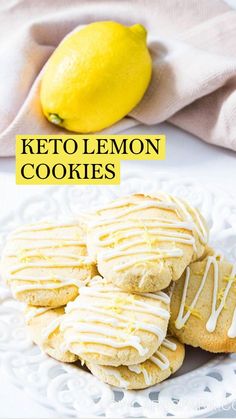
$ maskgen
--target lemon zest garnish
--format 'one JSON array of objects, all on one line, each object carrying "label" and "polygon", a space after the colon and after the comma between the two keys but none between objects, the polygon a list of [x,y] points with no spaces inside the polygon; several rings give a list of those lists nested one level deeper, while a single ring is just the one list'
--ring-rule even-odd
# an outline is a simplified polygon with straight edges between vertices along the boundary
[{"label": "lemon zest garnish", "polygon": [[120,242],[123,238],[121,235],[122,234],[118,232],[114,232],[110,235],[111,241],[112,239],[112,244],[108,247],[110,247],[114,248],[119,246]]},{"label": "lemon zest garnish", "polygon": [[18,259],[23,263],[27,263],[25,264],[30,263],[30,258],[26,256],[24,258],[23,256]]},{"label": "lemon zest garnish", "polygon": [[45,260],[48,261],[52,258],[48,256],[47,256],[42,253],[37,253],[30,255],[24,250],[23,250],[18,254],[18,258],[21,262],[30,263],[30,262],[32,258],[40,258]]},{"label": "lemon zest garnish", "polygon": [[131,295],[129,296],[124,297],[126,298],[120,297],[116,297],[112,300],[111,304],[106,305],[105,308],[108,310],[110,310],[117,313],[117,314],[121,314],[124,309],[125,309],[125,305],[130,304],[128,303],[133,303],[135,298],[133,297],[135,296]]},{"label": "lemon zest garnish", "polygon": [[36,257],[42,259],[46,260],[47,261],[48,261],[52,258],[49,256],[45,255],[42,253],[37,253],[39,254],[35,254],[34,256],[32,254],[32,257]]},{"label": "lemon zest garnish", "polygon": [[144,239],[149,248],[152,249],[153,247],[153,242],[148,231],[148,230],[146,226],[144,226]]},{"label": "lemon zest garnish", "polygon": [[143,220],[139,219],[138,218],[138,223],[140,226],[144,231],[143,235],[144,239],[144,240],[149,248],[152,249],[153,247],[153,242],[150,236],[150,234],[148,228]]},{"label": "lemon zest garnish", "polygon": [[221,288],[218,292],[217,296],[217,300],[219,300],[221,302],[224,297],[225,289],[226,288]]},{"label": "lemon zest garnish", "polygon": [[119,307],[113,306],[109,306],[111,307],[106,307],[108,308],[112,311],[118,314],[121,314],[122,313],[122,309]]},{"label": "lemon zest garnish", "polygon": [[236,282],[236,276],[233,276],[235,277],[225,275],[223,278],[223,281],[226,282],[233,281],[231,282]]},{"label": "lemon zest garnish", "polygon": [[17,256],[20,262],[24,263],[28,263],[30,262],[30,258],[28,256],[26,251],[22,249],[18,254],[18,256]]},{"label": "lemon zest garnish", "polygon": [[202,317],[198,310],[194,309],[189,306],[185,305],[185,310],[190,312],[192,316],[193,316],[199,319],[200,320],[202,320]]},{"label": "lemon zest garnish", "polygon": [[128,323],[127,328],[121,333],[121,337],[124,339],[128,338],[127,337],[127,336],[132,335],[138,330],[136,326],[134,326],[135,322],[134,321],[130,321],[132,322]]}]

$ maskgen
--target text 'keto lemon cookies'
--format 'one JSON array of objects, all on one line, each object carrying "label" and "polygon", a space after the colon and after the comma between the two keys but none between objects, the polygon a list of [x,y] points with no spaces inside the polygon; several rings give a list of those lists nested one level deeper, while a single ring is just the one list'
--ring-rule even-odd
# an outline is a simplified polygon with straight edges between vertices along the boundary
[{"label": "text 'keto lemon cookies'", "polygon": [[2,258],[2,272],[3,278],[7,281],[11,288],[15,298],[28,304],[38,306],[61,306],[74,299],[78,294],[78,288],[88,282],[91,277],[96,273],[96,268],[91,258],[87,256],[87,252],[83,229],[78,223],[72,222],[58,224],[49,222],[41,222],[39,223],[19,228],[9,236]]},{"label": "text 'keto lemon cookies'", "polygon": [[93,374],[101,380],[111,385],[128,389],[142,389],[156,384],[166,379],[180,368],[183,362],[185,354],[184,344],[179,343],[176,338],[168,337],[163,342],[159,349],[147,360],[140,364],[127,366],[111,367],[88,362],[86,364]]},{"label": "text 'keto lemon cookies'", "polygon": [[86,287],[80,288],[80,295],[72,302],[67,305],[66,309],[66,313],[62,321],[61,326],[68,349],[79,356],[83,360],[97,363],[103,365],[130,365],[142,362],[148,358],[156,351],[163,341],[166,335],[169,318],[169,296],[162,292],[151,294],[147,293],[142,295],[126,293],[112,286],[104,285],[98,281],[92,281],[92,285]]},{"label": "text 'keto lemon cookies'", "polygon": [[175,283],[173,293],[171,299],[171,310],[170,331],[179,338],[181,342],[213,352],[236,352],[236,267],[226,261],[220,256],[211,253],[204,260],[190,264],[186,271],[179,280]]},{"label": "text 'keto lemon cookies'", "polygon": [[96,257],[100,274],[119,287],[130,292],[155,292],[165,288],[170,284],[171,280],[177,280],[190,262],[203,254],[208,237],[208,230],[200,213],[182,200],[173,197],[164,193],[159,193],[154,196],[136,194],[116,201],[96,211],[92,220],[88,222],[88,235],[87,240],[88,252],[92,257]]},{"label": "text 'keto lemon cookies'", "polygon": [[78,357],[67,350],[65,345],[63,336],[60,330],[60,323],[64,314],[64,307],[54,308],[38,307],[28,306],[25,310],[25,317],[32,340],[35,343],[45,352],[52,357],[62,362],[66,362],[71,363],[77,361]]}]

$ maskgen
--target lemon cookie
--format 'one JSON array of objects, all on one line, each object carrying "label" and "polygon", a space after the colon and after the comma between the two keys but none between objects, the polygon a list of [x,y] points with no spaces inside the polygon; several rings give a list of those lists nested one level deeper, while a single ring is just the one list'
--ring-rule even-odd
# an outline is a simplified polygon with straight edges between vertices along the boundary
[{"label": "lemon cookie", "polygon": [[147,360],[140,364],[125,366],[113,367],[100,365],[88,362],[86,364],[87,366],[94,375],[104,382],[114,386],[129,389],[142,389],[156,384],[166,379],[180,368],[183,362],[185,354],[184,344],[182,344],[172,337],[167,337],[163,342],[159,349]]},{"label": "lemon cookie", "polygon": [[8,237],[2,260],[2,272],[3,278],[7,281],[11,288],[15,298],[28,304],[36,306],[61,306],[74,299],[78,294],[78,289],[80,285],[84,285],[96,272],[96,268],[91,258],[87,256],[87,250],[85,241],[83,228],[78,224],[74,222],[61,224],[48,222],[40,222],[35,224],[19,228]]},{"label": "lemon cookie", "polygon": [[66,350],[64,343],[63,336],[59,328],[62,317],[64,314],[64,307],[52,309],[51,308],[39,307],[28,306],[25,310],[25,317],[32,340],[46,353],[52,357],[60,361],[69,363],[74,362],[79,358],[76,355]]},{"label": "lemon cookie", "polygon": [[208,232],[204,221],[197,211],[183,201],[163,193],[153,196],[137,194],[115,201],[96,211],[93,218],[88,224],[88,234],[87,238],[88,252],[91,256],[96,257],[99,273],[119,287],[130,292],[155,292],[165,288],[170,284],[171,280],[177,280],[182,274],[188,264],[194,259],[201,256],[204,251],[208,236]]},{"label": "lemon cookie", "polygon": [[236,271],[235,266],[225,261],[221,255],[214,253],[209,249],[210,255],[201,261],[192,263],[187,269],[180,279],[174,284],[174,288],[171,299],[171,311],[170,330],[181,342],[213,352],[236,352]]},{"label": "lemon cookie", "polygon": [[152,294],[147,293],[142,295],[129,294],[118,289],[113,286],[105,285],[92,282],[93,286],[80,288],[80,295],[72,302],[67,305],[66,309],[66,313],[61,324],[61,329],[64,334],[65,341],[70,351],[78,355],[83,360],[104,365],[130,365],[142,362],[151,356],[161,344],[166,335],[167,327],[169,319],[169,296],[163,292]]}]

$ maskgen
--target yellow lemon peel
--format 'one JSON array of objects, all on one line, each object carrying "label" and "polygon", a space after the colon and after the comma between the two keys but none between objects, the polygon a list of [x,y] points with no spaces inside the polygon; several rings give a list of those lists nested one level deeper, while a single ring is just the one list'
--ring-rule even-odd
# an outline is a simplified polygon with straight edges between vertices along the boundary
[{"label": "yellow lemon peel", "polygon": [[195,317],[200,320],[202,320],[202,317],[198,310],[195,309],[190,307],[191,306],[185,305],[185,310],[191,313],[191,315]]},{"label": "yellow lemon peel", "polygon": [[194,275],[198,276],[202,276],[205,274],[203,273],[205,272],[198,271],[194,272]]},{"label": "yellow lemon peel", "polygon": [[236,282],[236,276],[233,276],[235,277],[225,275],[223,278],[224,283],[225,282],[228,282],[233,281],[231,282]]}]

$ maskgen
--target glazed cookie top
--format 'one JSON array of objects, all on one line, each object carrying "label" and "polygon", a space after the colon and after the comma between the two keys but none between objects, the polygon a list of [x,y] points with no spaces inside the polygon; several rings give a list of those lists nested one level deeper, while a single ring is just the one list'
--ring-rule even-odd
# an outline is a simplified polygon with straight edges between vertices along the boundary
[{"label": "glazed cookie top", "polygon": [[52,290],[57,291],[64,287],[72,285],[78,287],[88,281],[89,277],[89,271],[93,262],[91,258],[87,256],[87,250],[84,235],[84,230],[78,223],[72,222],[59,223],[51,222],[40,222],[31,225],[16,229],[13,233],[9,235],[2,259],[2,271],[4,279],[12,286],[13,294],[17,299],[19,295],[30,291],[33,293],[43,290],[47,293]]},{"label": "glazed cookie top", "polygon": [[129,389],[142,389],[156,384],[164,380],[180,368],[183,362],[185,353],[184,346],[173,337],[166,337],[164,340],[158,350],[146,361],[140,364],[125,366],[113,367],[103,366],[88,362],[86,364],[93,374],[106,383],[119,387]]},{"label": "glazed cookie top", "polygon": [[25,310],[25,320],[28,326],[31,337],[34,343],[38,344],[42,350],[54,358],[60,361],[65,362],[74,362],[79,358],[74,354],[73,354],[67,350],[64,343],[63,336],[60,330],[60,324],[62,319],[65,312],[64,307],[55,308],[43,307],[39,307],[27,306]]},{"label": "glazed cookie top", "polygon": [[207,350],[214,352],[230,352],[236,350],[236,305],[235,301],[236,285],[236,267],[223,259],[222,255],[213,252],[210,248],[205,259],[191,264],[178,282],[174,286],[171,302],[171,313],[170,330],[184,342],[194,346],[199,346]]},{"label": "glazed cookie top", "polygon": [[154,196],[146,195],[134,195],[115,201],[96,211],[94,218],[88,224],[88,237],[87,241],[89,254],[97,256],[99,272],[118,286],[128,291],[143,292],[155,292],[168,286],[171,280],[177,280],[191,260],[202,255],[208,238],[208,233],[203,220],[198,211],[191,207],[183,201],[163,193],[159,193]]},{"label": "glazed cookie top", "polygon": [[106,365],[128,365],[141,362],[151,356],[157,349],[165,338],[169,319],[169,296],[162,292],[154,294],[147,294],[137,295],[124,292],[113,286],[105,285],[101,282],[93,280],[91,286],[80,288],[80,294],[76,300],[68,304],[66,308],[66,314],[62,322],[61,327],[69,350],[74,353],[84,360]]}]

